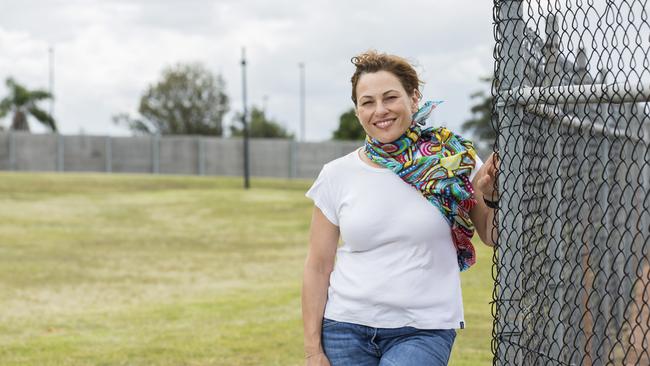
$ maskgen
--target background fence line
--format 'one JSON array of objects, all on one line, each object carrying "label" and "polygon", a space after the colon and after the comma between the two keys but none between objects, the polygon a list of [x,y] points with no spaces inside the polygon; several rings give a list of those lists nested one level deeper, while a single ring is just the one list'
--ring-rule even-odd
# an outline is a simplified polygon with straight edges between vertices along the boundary
[{"label": "background fence line", "polygon": [[[25,132],[0,132],[0,170],[31,171],[134,173],[242,176],[243,172],[243,141],[239,138],[216,138],[201,136],[152,136],[118,137],[83,135],[33,134]],[[261,177],[294,178],[314,179],[324,164],[346,154],[363,145],[363,141],[300,142],[287,139],[266,139],[252,138],[251,143],[251,175]]]},{"label": "background fence line", "polygon": [[[239,176],[243,174],[243,140],[238,138],[215,138],[200,136],[155,136],[119,137],[80,135],[39,134],[12,131],[0,133],[0,170],[15,171],[101,172],[112,173],[138,173]],[[251,139],[251,175],[262,177],[314,179],[324,163],[344,155],[361,146],[363,142],[355,141],[299,142],[285,139]]]}]

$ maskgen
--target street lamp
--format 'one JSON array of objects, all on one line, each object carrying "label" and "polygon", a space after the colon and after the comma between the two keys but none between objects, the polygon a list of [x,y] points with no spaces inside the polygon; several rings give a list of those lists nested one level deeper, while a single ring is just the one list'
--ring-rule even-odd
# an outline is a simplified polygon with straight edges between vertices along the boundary
[{"label": "street lamp", "polygon": [[244,157],[244,188],[246,189],[250,188],[249,169],[249,133],[247,119],[247,96],[246,73],[246,61],[245,48],[242,48],[242,57],[241,61],[242,71],[242,86],[243,108],[242,120],[243,126]]},{"label": "street lamp", "polygon": [[305,66],[304,62],[299,62],[300,76],[300,139],[303,143],[306,139],[305,112]]}]

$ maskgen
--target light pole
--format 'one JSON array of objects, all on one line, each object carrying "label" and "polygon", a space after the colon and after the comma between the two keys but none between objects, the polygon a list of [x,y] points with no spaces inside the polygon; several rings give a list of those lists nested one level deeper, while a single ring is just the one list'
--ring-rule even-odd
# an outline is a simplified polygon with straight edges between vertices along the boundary
[{"label": "light pole", "polygon": [[54,84],[54,47],[50,46],[48,50],[49,72],[49,92],[51,95],[49,102],[49,113],[52,118],[54,117],[54,90],[53,92]]},{"label": "light pole", "polygon": [[50,46],[48,50],[49,72],[49,91],[50,95],[49,106],[49,114],[52,119],[52,126],[57,139],[56,148],[56,152],[57,156],[56,161],[57,170],[61,172],[64,171],[64,141],[63,137],[60,133],[59,129],[56,125],[54,117],[54,48],[53,46]]},{"label": "light pole", "polygon": [[266,115],[268,102],[269,96],[267,95],[263,95],[262,100],[262,110],[266,117]]},{"label": "light pole", "polygon": [[245,48],[242,48],[242,57],[241,61],[242,71],[242,86],[243,108],[242,118],[243,128],[244,157],[244,188],[246,189],[250,188],[249,173],[249,133],[247,119],[247,94],[246,71],[246,61]]},{"label": "light pole", "polygon": [[304,62],[299,62],[300,76],[300,138],[301,142],[304,142],[306,137],[305,114],[305,66]]}]

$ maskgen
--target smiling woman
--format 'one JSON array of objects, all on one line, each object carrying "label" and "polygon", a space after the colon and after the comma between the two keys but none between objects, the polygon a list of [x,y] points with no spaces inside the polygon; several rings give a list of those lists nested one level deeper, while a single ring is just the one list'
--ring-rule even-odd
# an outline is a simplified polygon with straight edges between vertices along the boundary
[{"label": "smiling woman", "polygon": [[357,116],[367,134],[374,137],[381,142],[388,143],[397,139],[411,124],[413,110],[417,110],[418,98],[418,93],[407,93],[397,76],[390,72],[384,70],[373,73],[367,73],[358,79],[356,90],[358,90],[359,99],[357,110]]},{"label": "smiling woman", "polygon": [[309,250],[305,266],[303,290],[303,313],[305,348],[308,365],[447,365],[457,330],[465,325],[460,285],[460,273],[475,263],[476,256],[471,241],[475,229],[486,244],[490,245],[494,210],[498,196],[494,188],[497,163],[491,156],[484,166],[476,154],[472,142],[444,128],[422,128],[427,118],[440,102],[424,102],[420,108],[420,81],[413,67],[402,57],[369,51],[351,59],[356,68],[351,80],[356,115],[367,135],[365,146],[324,166],[318,178],[306,195],[314,201]]}]

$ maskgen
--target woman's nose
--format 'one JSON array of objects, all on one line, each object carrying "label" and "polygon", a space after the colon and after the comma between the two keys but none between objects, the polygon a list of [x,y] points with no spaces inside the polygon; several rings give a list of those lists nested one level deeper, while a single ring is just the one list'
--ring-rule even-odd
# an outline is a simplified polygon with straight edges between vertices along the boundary
[{"label": "woman's nose", "polygon": [[384,104],[385,103],[380,102],[376,104],[375,114],[381,115],[385,114],[388,110]]}]

